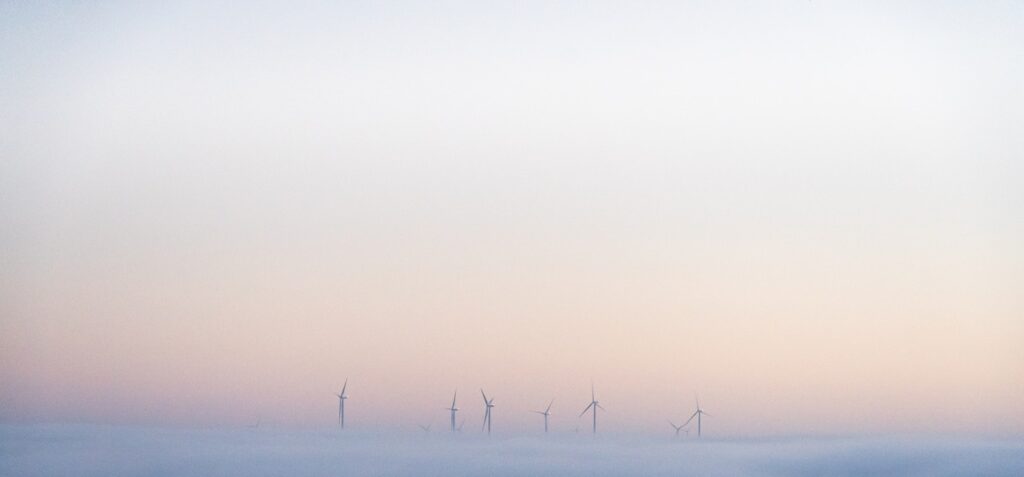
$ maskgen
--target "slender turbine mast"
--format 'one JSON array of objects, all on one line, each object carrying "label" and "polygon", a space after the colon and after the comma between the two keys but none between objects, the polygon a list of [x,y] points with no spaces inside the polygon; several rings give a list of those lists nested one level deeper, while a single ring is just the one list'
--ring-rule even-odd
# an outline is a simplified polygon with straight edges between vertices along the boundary
[{"label": "slender turbine mast", "polygon": [[553,398],[547,408],[543,411],[531,411],[541,415],[544,417],[544,432],[547,433],[548,431],[548,419],[551,414],[550,411],[551,407],[553,404]]},{"label": "slender turbine mast", "polygon": [[453,396],[453,400],[450,408],[446,409],[450,411],[450,428],[451,432],[456,432],[457,428],[456,427],[456,413],[459,409],[456,406],[457,389]]},{"label": "slender turbine mast", "polygon": [[493,398],[489,399],[487,397],[483,390],[481,388],[481,392],[485,405],[485,410],[484,421],[482,429],[485,427],[489,436],[491,432],[491,410],[494,406],[493,402]]},{"label": "slender turbine mast", "polygon": [[459,409],[455,404],[455,398],[459,396],[459,391],[457,388],[452,396],[452,407],[447,407],[447,410],[450,410],[452,414],[452,432],[456,432],[455,423],[455,414],[458,413]]},{"label": "slender turbine mast", "polygon": [[585,409],[581,412],[580,417],[582,417],[587,411],[592,409],[593,419],[593,434],[596,435],[596,418],[598,409],[605,410],[599,403],[596,399],[593,384],[592,385],[592,400]]},{"label": "slender turbine mast", "polygon": [[446,407],[444,408],[452,412],[452,432],[456,432],[455,423],[455,414],[459,412],[459,408],[455,406],[455,398],[459,396],[459,391],[457,388],[454,395],[452,395],[452,407]]},{"label": "slender turbine mast", "polygon": [[686,426],[695,416],[697,418],[698,438],[701,437],[701,418],[703,415],[707,415],[710,417],[711,415],[703,411],[699,404],[699,400],[695,393],[696,410],[690,417],[682,426]]},{"label": "slender turbine mast", "polygon": [[340,428],[344,429],[345,423],[345,417],[344,408],[345,402],[348,398],[346,393],[347,385],[347,378],[340,393],[336,395],[339,399],[339,403],[338,420]]}]

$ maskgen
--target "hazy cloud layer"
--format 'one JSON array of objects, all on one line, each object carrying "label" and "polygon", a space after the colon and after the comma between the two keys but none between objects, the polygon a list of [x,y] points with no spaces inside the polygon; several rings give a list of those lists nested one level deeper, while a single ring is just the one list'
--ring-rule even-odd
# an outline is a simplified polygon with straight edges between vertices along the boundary
[{"label": "hazy cloud layer", "polygon": [[0,426],[0,476],[78,475],[83,476],[134,475],[144,476],[379,475],[691,475],[714,476],[890,475],[911,476],[1024,476],[1024,441],[890,437],[886,438],[731,440],[704,441],[621,437],[592,439],[588,436],[564,435],[548,439],[536,438],[487,439],[474,433],[453,437],[443,433],[371,434],[327,431],[227,430],[179,430],[81,426]]}]

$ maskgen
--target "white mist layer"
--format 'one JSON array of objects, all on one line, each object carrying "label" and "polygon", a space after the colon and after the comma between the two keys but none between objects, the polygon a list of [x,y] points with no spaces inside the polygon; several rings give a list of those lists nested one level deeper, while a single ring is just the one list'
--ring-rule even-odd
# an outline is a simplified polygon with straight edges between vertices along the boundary
[{"label": "white mist layer", "polygon": [[51,476],[55,475],[98,476],[121,475],[154,476],[267,476],[276,475],[333,476],[360,475],[402,476],[523,475],[539,476],[608,475],[794,476],[813,475],[846,476],[869,475],[933,476],[1024,476],[1024,440],[887,437],[883,438],[731,440],[685,440],[569,435],[492,439],[476,434],[451,435],[435,431],[430,434],[377,434],[361,432],[253,430],[177,430],[90,426],[0,426],[0,476]]}]

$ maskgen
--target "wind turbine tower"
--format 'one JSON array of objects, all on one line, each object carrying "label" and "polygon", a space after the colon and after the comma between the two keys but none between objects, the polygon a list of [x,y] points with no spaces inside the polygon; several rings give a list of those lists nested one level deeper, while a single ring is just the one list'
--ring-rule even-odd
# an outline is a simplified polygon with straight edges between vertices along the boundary
[{"label": "wind turbine tower", "polygon": [[674,428],[675,432],[675,437],[678,438],[680,434],[680,432],[684,429],[685,425],[680,425],[678,426],[674,424],[671,420],[668,420],[669,424]]},{"label": "wind turbine tower", "polygon": [[338,422],[341,429],[344,429],[345,423],[345,402],[348,398],[346,393],[347,385],[347,378],[340,393],[336,395],[338,397],[339,401]]},{"label": "wind turbine tower", "polygon": [[453,395],[453,400],[450,408],[446,409],[450,411],[450,428],[451,432],[457,432],[456,423],[456,414],[458,410],[456,406],[457,389]]},{"label": "wind turbine tower", "polygon": [[548,421],[550,414],[550,410],[553,404],[553,398],[552,400],[547,408],[543,411],[533,411],[534,413],[538,413],[544,417],[544,432],[547,433],[548,431]]},{"label": "wind turbine tower", "polygon": [[711,415],[703,411],[699,404],[699,400],[695,393],[696,410],[690,417],[683,426],[685,426],[695,417],[697,418],[698,438],[701,437],[701,418],[703,415],[707,415],[711,418]]},{"label": "wind turbine tower", "polygon": [[598,409],[605,410],[599,403],[596,399],[593,384],[592,385],[592,400],[586,408],[581,412],[580,417],[582,417],[587,411],[592,409],[593,427],[593,433],[596,437],[596,418]]},{"label": "wind turbine tower", "polygon": [[494,406],[493,402],[493,398],[489,399],[487,397],[483,390],[481,388],[481,392],[485,405],[485,411],[483,427],[486,427],[487,432],[489,436],[491,432],[491,418],[492,414],[491,410]]}]

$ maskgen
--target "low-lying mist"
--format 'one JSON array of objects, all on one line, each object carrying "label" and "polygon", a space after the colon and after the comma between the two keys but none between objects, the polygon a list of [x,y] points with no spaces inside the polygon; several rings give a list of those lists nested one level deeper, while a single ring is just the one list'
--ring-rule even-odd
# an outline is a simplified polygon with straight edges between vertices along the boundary
[{"label": "low-lying mist", "polygon": [[797,476],[810,475],[848,476],[865,475],[936,476],[1024,476],[1024,440],[923,437],[794,438],[784,439],[736,440],[683,439],[565,434],[537,437],[489,437],[473,432],[450,434],[442,430],[381,433],[330,430],[302,431],[267,428],[224,430],[192,430],[80,425],[4,425],[0,427],[0,476],[43,476],[62,475],[91,476],[127,475],[148,476],[301,476],[415,475],[419,476],[520,475],[542,476],[605,475]]}]

